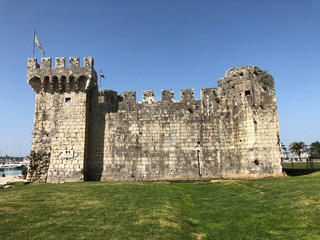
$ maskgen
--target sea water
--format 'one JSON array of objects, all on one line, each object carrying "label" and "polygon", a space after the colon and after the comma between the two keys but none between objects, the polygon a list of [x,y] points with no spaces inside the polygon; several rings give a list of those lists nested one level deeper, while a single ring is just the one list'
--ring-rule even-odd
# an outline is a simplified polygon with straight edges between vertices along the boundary
[{"label": "sea water", "polygon": [[6,169],[2,171],[0,169],[0,178],[4,173],[5,175],[6,176],[21,176],[21,170],[11,169]]}]

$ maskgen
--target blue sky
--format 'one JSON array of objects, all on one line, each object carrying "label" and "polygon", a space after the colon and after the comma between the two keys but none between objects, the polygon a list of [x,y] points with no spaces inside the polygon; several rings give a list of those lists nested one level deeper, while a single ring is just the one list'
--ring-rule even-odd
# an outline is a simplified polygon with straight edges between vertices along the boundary
[{"label": "blue sky", "polygon": [[[228,0],[224,1],[204,0],[134,0],[90,1],[72,0],[66,1],[0,0],[0,27],[1,31],[0,46],[0,82],[1,86],[0,103],[0,150],[2,155],[24,156],[29,154],[31,147],[34,112],[35,94],[26,82],[27,66],[27,58],[32,57],[33,35],[34,28],[48,57],[80,57],[83,65],[83,57],[92,56],[95,60],[95,69],[104,71],[106,78],[102,83],[102,88],[118,91],[137,90],[137,99],[141,100],[142,90],[154,89],[156,93],[156,100],[160,100],[160,89],[174,89],[176,99],[180,99],[180,89],[195,88],[195,98],[200,99],[200,88],[217,87],[217,80],[221,78],[229,68],[248,65],[256,65],[272,74],[275,79],[281,141],[287,145],[294,141],[303,141],[308,144],[320,139],[319,111],[320,67],[320,1],[310,0],[301,1],[293,0]],[[36,55],[38,59],[42,57],[40,51],[36,48]]]}]

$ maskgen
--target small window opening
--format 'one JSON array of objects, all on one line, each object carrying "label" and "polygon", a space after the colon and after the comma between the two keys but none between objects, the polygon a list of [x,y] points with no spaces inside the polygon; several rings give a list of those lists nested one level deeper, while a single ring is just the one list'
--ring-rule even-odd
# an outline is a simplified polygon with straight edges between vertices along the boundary
[{"label": "small window opening", "polygon": [[243,76],[244,75],[242,71],[240,74],[240,76]]},{"label": "small window opening", "polygon": [[250,96],[250,90],[246,90],[248,91],[245,91],[245,96]]},{"label": "small window opening", "polygon": [[65,101],[67,103],[71,103],[71,98],[66,98]]}]

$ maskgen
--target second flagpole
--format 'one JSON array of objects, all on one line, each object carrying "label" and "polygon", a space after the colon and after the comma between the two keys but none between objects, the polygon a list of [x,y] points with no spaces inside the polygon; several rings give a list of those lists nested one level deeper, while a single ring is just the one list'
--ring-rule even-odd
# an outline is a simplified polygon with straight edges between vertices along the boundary
[{"label": "second flagpole", "polygon": [[33,57],[34,59],[35,46],[35,35],[36,33],[34,29],[34,33],[33,46]]}]

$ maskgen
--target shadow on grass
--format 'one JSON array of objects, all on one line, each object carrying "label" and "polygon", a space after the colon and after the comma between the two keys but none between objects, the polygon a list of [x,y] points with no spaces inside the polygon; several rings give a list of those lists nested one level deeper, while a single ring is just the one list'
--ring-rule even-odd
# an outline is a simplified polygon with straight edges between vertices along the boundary
[{"label": "shadow on grass", "polygon": [[319,169],[291,169],[283,168],[283,172],[284,172],[289,176],[299,176],[308,175],[318,171],[320,171]]},{"label": "shadow on grass", "polygon": [[202,179],[204,180],[198,179],[200,180],[169,180],[167,181],[171,184],[184,183],[204,184],[209,184],[212,179]]}]

